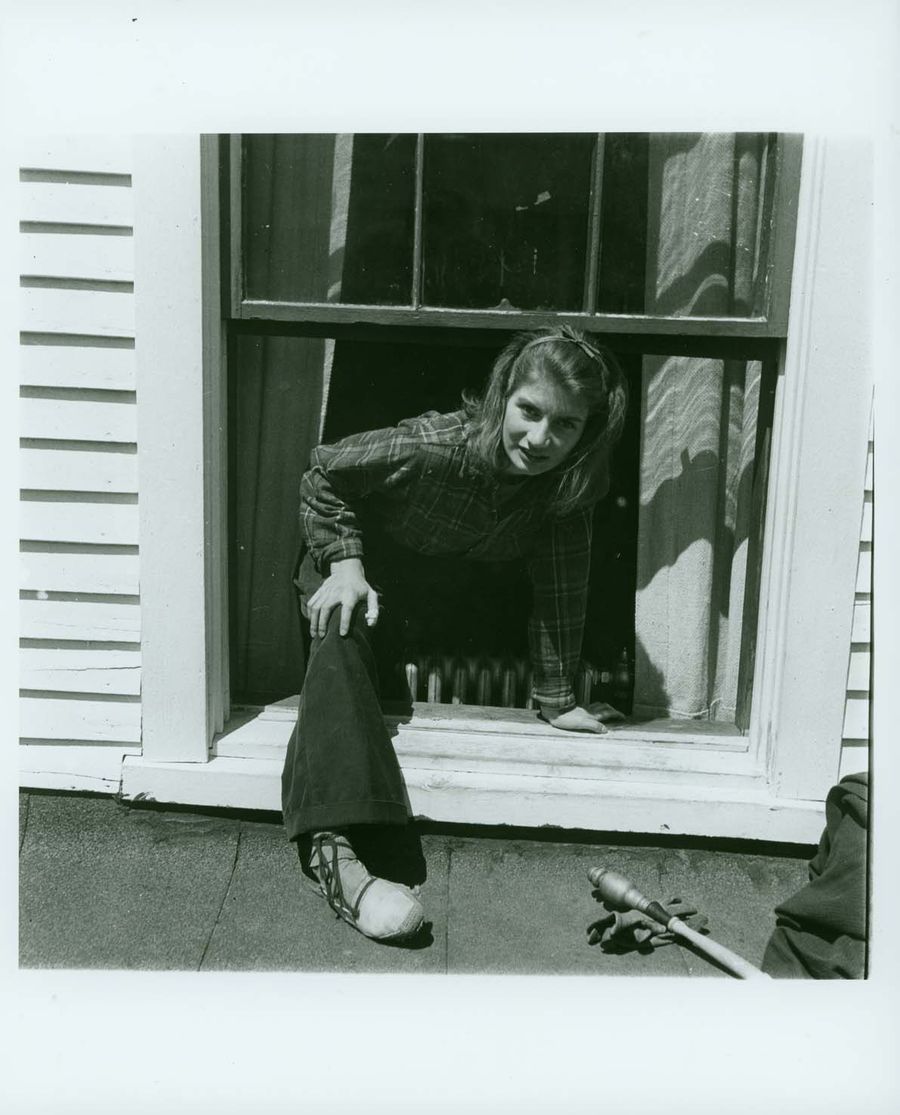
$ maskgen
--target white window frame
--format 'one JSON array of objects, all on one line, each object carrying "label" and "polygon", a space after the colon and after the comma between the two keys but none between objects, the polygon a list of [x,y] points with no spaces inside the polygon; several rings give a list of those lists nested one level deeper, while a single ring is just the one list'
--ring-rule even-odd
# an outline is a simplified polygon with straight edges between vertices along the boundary
[{"label": "white window frame", "polygon": [[[418,718],[399,728],[395,739],[414,814],[450,821],[814,841],[821,830],[823,797],[838,776],[872,383],[871,152],[864,144],[808,136],[804,142],[788,340],[783,350],[773,426],[751,722],[748,736],[625,730],[597,741],[559,733],[513,711],[500,722],[470,712]],[[140,140],[134,174],[143,657],[142,755],[125,759],[122,794],[198,804],[278,809],[281,761],[293,718],[292,709],[276,706],[245,723],[228,722],[225,366],[219,246],[219,177],[215,138],[179,137]]]}]

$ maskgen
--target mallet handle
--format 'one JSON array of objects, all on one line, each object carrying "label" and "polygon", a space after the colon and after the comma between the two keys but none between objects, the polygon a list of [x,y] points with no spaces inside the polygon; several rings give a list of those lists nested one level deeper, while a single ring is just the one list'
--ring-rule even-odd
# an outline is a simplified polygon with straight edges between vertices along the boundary
[{"label": "mallet handle", "polygon": [[678,918],[673,916],[668,923],[667,928],[676,935],[690,942],[699,950],[720,964],[737,977],[743,979],[770,979],[768,975],[723,945],[691,928]]}]

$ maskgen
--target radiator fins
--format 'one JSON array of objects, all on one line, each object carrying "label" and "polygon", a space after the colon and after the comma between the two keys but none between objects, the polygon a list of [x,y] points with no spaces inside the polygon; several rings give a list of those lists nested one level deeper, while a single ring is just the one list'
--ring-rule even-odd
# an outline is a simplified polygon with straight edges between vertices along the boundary
[{"label": "radiator fins", "polygon": [[[429,655],[403,663],[402,670],[410,700],[432,703],[532,709],[536,706],[532,694],[532,678],[530,664],[522,658]],[[575,693],[578,704],[587,705],[594,701],[607,700],[611,673],[583,663],[575,676]]]}]

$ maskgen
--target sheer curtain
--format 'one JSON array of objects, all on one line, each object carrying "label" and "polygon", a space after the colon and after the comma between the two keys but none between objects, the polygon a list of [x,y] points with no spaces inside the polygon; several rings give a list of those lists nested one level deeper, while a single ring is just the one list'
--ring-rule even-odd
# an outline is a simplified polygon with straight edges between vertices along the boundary
[{"label": "sheer curtain", "polygon": [[[760,378],[759,363],[692,357],[648,357],[644,360],[641,394],[642,435],[640,456],[634,710],[637,715],[690,717],[734,722],[736,709]],[[759,197],[765,157],[764,137],[734,135],[652,136],[649,157],[649,208],[645,312],[681,315],[748,315],[761,261]]]},{"label": "sheer curtain", "polygon": [[[237,367],[231,397],[234,413],[231,487],[234,537],[231,578],[234,642],[231,689],[245,700],[265,702],[297,690],[303,669],[302,649],[290,577],[299,541],[298,508],[300,479],[312,448],[320,442],[334,353],[333,339],[244,335],[237,340]],[[263,293],[270,297],[295,297],[299,280],[307,287],[299,293],[329,301],[340,301],[344,272],[353,146],[352,135],[301,137],[294,145],[272,137],[254,136],[257,157],[249,162],[254,178],[245,185],[251,195],[251,211],[260,217],[247,231],[254,242],[246,257],[248,294]]]}]

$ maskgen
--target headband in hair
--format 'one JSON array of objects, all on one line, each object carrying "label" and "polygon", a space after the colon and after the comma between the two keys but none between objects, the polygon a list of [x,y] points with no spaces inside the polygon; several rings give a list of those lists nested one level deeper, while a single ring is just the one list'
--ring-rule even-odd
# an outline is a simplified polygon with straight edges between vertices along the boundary
[{"label": "headband in hair", "polygon": [[581,339],[564,335],[559,336],[540,336],[529,341],[522,349],[520,355],[530,348],[536,345],[547,342],[556,341],[566,341],[575,344],[587,355],[594,360],[600,361],[601,357],[599,351],[591,346],[585,341]]}]

